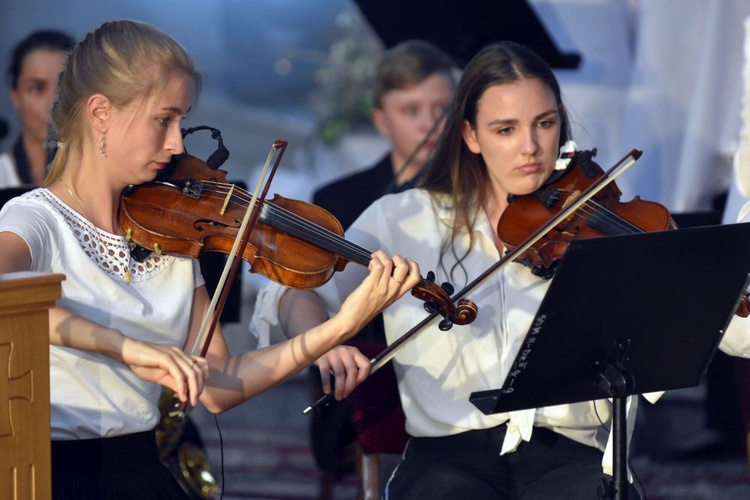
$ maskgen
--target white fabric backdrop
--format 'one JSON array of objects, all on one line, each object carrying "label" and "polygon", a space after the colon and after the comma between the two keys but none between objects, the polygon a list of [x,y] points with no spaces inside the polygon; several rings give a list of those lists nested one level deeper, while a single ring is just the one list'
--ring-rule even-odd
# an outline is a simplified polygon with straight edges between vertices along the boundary
[{"label": "white fabric backdrop", "polygon": [[566,51],[575,50],[583,55],[583,64],[575,71],[557,71],[567,103],[578,126],[573,132],[580,147],[599,149],[598,160],[605,169],[633,148],[644,150],[644,157],[617,181],[625,202],[636,195],[662,203],[672,212],[710,211],[715,196],[725,191],[732,181],[731,162],[739,138],[744,36],[743,21],[750,13],[750,0],[530,0],[560,48]]},{"label": "white fabric backdrop", "polygon": [[739,143],[733,159],[733,168],[734,172],[723,220],[724,223],[732,223],[743,217],[747,202],[750,201],[750,16],[744,22],[745,33],[744,54],[743,83],[741,101],[741,117],[742,123],[739,136]]},{"label": "white fabric backdrop", "polygon": [[632,147],[644,150],[644,156],[618,183],[625,194],[639,194],[642,198],[662,202],[673,212],[685,212],[711,209],[712,198],[727,188],[731,181],[731,159],[736,147],[739,133],[744,39],[743,21],[750,13],[750,0],[650,0],[641,2],[636,27],[636,46],[632,75],[626,100],[623,130],[620,142],[625,148]]}]

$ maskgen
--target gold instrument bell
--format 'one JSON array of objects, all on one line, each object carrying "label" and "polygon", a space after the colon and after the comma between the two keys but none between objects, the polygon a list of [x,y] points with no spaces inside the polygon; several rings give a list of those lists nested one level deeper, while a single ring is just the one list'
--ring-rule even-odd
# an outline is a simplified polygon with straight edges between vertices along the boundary
[{"label": "gold instrument bell", "polygon": [[167,390],[163,394],[159,404],[161,415],[160,421],[156,428],[156,440],[160,458],[189,497],[194,500],[211,499],[219,492],[219,486],[210,463],[206,456],[200,434],[197,428],[187,414],[181,418],[169,416],[168,409],[174,397],[174,392]]}]

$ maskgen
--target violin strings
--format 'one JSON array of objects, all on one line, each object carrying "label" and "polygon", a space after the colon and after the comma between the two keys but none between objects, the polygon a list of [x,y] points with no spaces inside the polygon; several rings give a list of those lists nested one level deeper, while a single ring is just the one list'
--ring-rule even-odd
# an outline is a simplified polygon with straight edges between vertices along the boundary
[{"label": "violin strings", "polygon": [[588,213],[589,219],[597,229],[608,235],[630,234],[643,233],[642,229],[621,217],[614,212],[598,203],[594,200],[588,200],[583,206],[591,210]]},{"label": "violin strings", "polygon": [[[352,243],[335,233],[270,202],[264,202],[264,208],[268,218],[268,223],[275,222],[288,230],[298,229],[297,234],[310,235],[307,242],[341,255],[366,266],[370,258],[371,252]],[[593,200],[587,200],[579,210],[586,216],[595,228],[608,235],[641,233],[641,229],[600,204]],[[236,186],[232,189],[232,184],[204,181],[208,187],[203,190],[206,195],[217,193],[223,197],[232,192],[230,203],[246,209],[249,204],[249,193],[245,190]]]},{"label": "violin strings", "polygon": [[594,198],[585,201],[577,211],[587,219],[587,224],[606,235],[613,235],[634,234],[644,232],[640,227],[621,217],[611,210],[597,202]]},{"label": "violin strings", "polygon": [[[289,230],[298,229],[298,233],[309,235],[311,240],[307,242],[313,244],[320,243],[326,249],[350,258],[354,261],[366,266],[371,258],[371,252],[356,245],[327,229],[320,226],[270,202],[264,202],[264,209],[270,220],[282,224]],[[246,209],[250,201],[245,190],[235,186],[231,196],[230,204]],[[203,182],[209,186],[217,188],[203,188],[203,194],[210,196],[217,193],[224,198],[231,188],[221,189],[230,184],[214,182]],[[241,203],[235,200],[240,199]]]},{"label": "violin strings", "polygon": [[[313,244],[320,243],[320,247],[346,257],[355,262],[367,267],[370,261],[372,253],[329,230],[270,202],[264,202],[264,208],[271,220],[278,221],[287,229],[296,228],[298,233],[312,235],[307,242]],[[249,192],[235,185],[233,190],[231,184],[208,181],[203,182],[212,188],[203,189],[202,193],[211,196],[220,195],[221,199],[231,192],[229,204],[247,209],[249,202]],[[426,286],[425,278],[421,277],[419,286]],[[235,198],[241,200],[241,202],[236,201]]]},{"label": "violin strings", "polygon": [[323,244],[328,243],[328,248],[323,248],[335,252],[351,259],[363,265],[367,266],[371,258],[371,253],[359,247],[330,231],[316,224],[306,220],[289,211],[270,202],[267,202],[264,207],[273,220],[281,221],[289,229],[294,228],[298,228],[302,229],[311,235],[309,243],[316,244],[316,242]]}]

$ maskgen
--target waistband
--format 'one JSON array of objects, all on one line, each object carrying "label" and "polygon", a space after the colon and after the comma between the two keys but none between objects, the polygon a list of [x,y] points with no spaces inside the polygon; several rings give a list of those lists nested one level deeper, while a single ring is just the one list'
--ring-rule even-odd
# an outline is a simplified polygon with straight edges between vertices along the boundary
[{"label": "waistband", "polygon": [[479,444],[492,443],[498,443],[499,447],[504,440],[507,430],[507,422],[497,426],[485,429],[470,430],[455,434],[435,437],[412,437],[411,441],[424,441],[439,440],[447,443],[456,442],[460,442],[466,445],[473,443]]}]

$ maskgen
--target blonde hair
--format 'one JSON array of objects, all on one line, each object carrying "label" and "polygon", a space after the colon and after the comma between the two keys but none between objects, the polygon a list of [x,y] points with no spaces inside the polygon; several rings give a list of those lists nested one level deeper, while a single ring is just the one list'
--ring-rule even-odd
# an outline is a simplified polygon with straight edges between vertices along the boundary
[{"label": "blonde hair", "polygon": [[61,146],[57,150],[44,184],[48,186],[60,177],[69,158],[71,149],[76,148],[80,153],[83,131],[85,106],[89,97],[95,94],[101,94],[109,98],[116,107],[124,107],[139,98],[147,96],[161,89],[175,72],[181,72],[192,78],[195,84],[194,102],[198,98],[202,85],[202,76],[189,55],[178,43],[158,28],[145,23],[127,20],[105,22],[74,47],[59,78],[58,98],[53,107],[52,116]]}]

